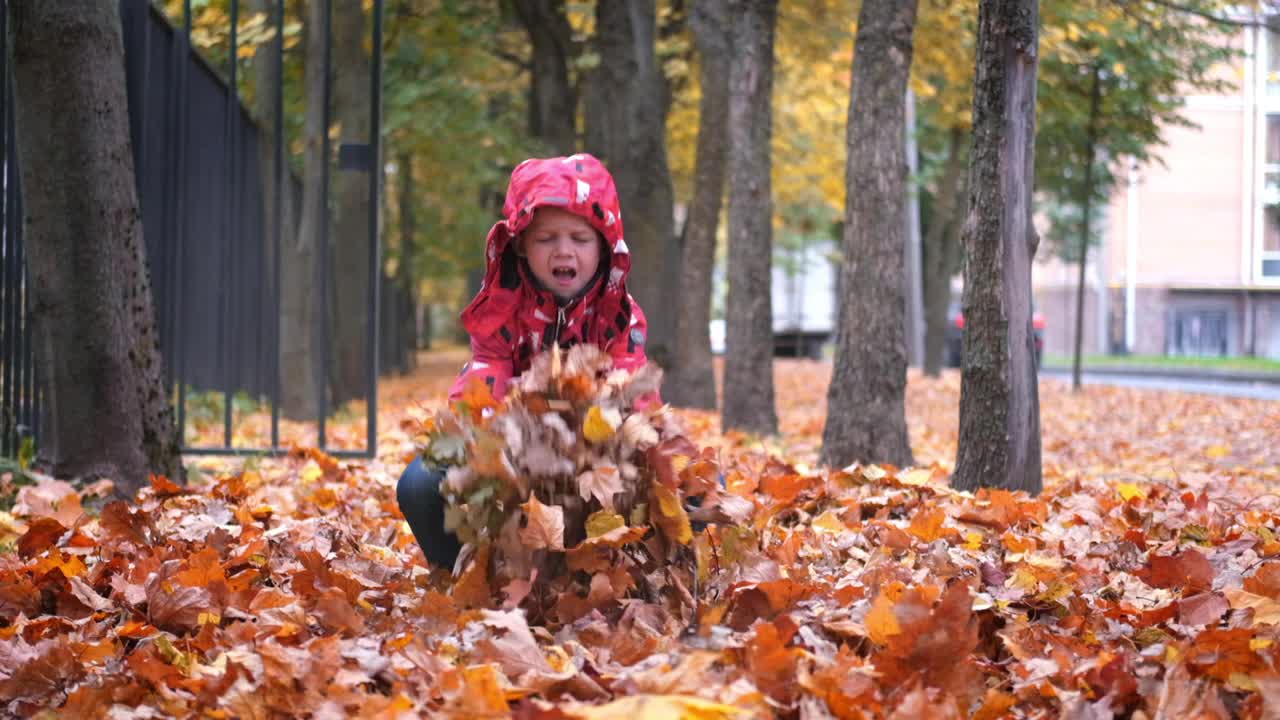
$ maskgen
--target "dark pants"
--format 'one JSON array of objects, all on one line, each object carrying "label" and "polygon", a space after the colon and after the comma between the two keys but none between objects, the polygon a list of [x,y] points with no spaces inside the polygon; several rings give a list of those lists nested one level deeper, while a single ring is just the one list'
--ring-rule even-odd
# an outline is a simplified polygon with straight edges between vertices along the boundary
[{"label": "dark pants", "polygon": [[440,486],[446,474],[443,469],[425,466],[418,457],[403,472],[397,486],[397,499],[399,506],[428,561],[435,565],[448,569],[452,568],[460,551],[461,546],[456,536],[444,528],[445,500],[441,492]]}]

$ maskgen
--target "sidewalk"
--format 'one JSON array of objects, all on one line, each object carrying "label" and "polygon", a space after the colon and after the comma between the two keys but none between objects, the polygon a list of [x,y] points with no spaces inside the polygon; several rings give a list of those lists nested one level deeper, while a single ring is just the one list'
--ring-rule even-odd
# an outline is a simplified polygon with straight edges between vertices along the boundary
[{"label": "sidewalk", "polygon": [[[1256,383],[1280,385],[1280,373],[1274,372],[1205,368],[1172,368],[1168,367],[1087,365],[1082,366],[1082,373],[1097,376],[1131,376],[1188,380],[1207,380],[1219,382]],[[1042,373],[1066,374],[1070,375],[1072,371],[1071,365],[1047,364],[1041,369]]]}]

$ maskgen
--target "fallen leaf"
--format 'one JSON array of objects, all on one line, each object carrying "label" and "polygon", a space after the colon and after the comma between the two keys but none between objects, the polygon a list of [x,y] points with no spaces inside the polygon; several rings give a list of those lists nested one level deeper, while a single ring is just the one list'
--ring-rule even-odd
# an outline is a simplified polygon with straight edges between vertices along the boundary
[{"label": "fallen leaf", "polygon": [[533,495],[520,507],[524,510],[527,523],[520,531],[520,538],[530,549],[547,549],[560,552],[564,550],[564,509],[558,505],[550,506],[543,504]]}]

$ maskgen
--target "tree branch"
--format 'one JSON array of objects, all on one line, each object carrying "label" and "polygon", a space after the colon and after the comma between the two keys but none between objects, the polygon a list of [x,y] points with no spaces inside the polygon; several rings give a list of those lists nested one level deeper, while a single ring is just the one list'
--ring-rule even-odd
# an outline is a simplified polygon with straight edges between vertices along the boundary
[{"label": "tree branch", "polygon": [[514,65],[523,71],[531,71],[531,64],[527,60],[495,46],[489,46],[488,51],[495,57]]}]

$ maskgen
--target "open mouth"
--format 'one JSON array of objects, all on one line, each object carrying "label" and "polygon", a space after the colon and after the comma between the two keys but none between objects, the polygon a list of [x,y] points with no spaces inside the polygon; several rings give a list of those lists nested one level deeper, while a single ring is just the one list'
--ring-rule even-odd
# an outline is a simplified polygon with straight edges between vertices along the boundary
[{"label": "open mouth", "polygon": [[568,267],[559,267],[553,269],[552,274],[556,279],[565,282],[572,281],[576,276],[576,270]]}]

